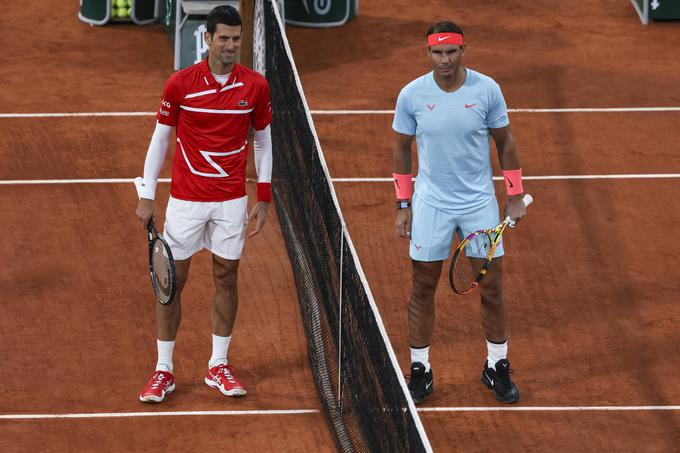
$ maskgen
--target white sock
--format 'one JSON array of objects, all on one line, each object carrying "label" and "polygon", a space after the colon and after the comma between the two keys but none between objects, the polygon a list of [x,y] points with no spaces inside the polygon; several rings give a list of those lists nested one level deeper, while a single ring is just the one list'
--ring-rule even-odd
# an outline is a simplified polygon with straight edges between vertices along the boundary
[{"label": "white sock", "polygon": [[487,348],[488,354],[487,359],[489,368],[494,368],[496,363],[500,360],[507,359],[508,343],[507,339],[502,343],[496,343],[490,342],[487,338]]},{"label": "white sock", "polygon": [[165,341],[157,340],[157,346],[158,356],[156,368],[156,371],[166,371],[172,373],[173,371],[173,352],[175,344],[175,341]]},{"label": "white sock", "polygon": [[231,336],[225,337],[220,336],[213,334],[212,337],[212,355],[209,362],[209,368],[222,364],[227,365],[227,353],[231,338]]},{"label": "white sock", "polygon": [[430,370],[429,355],[429,345],[421,348],[410,347],[411,359],[411,363],[420,362],[425,366],[425,372],[428,372]]}]

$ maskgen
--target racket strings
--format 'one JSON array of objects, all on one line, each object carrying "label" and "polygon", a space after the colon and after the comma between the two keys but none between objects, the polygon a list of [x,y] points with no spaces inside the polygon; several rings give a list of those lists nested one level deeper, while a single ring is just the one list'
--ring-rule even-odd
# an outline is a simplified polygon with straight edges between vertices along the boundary
[{"label": "racket strings", "polygon": [[480,233],[468,239],[461,253],[456,256],[456,260],[453,271],[453,280],[454,288],[461,292],[467,292],[476,286],[476,281],[486,262],[491,245],[491,240],[488,234],[484,233]]},{"label": "racket strings", "polygon": [[167,303],[172,294],[172,265],[168,254],[162,242],[160,241],[155,241],[153,248],[153,256],[152,254],[154,274],[153,277],[156,284],[154,286],[158,293],[158,297]]}]

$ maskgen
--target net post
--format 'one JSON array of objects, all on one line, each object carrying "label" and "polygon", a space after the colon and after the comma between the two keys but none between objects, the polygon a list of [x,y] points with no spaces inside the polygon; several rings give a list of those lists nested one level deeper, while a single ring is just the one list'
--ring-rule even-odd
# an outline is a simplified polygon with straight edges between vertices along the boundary
[{"label": "net post", "polygon": [[338,408],[338,413],[341,414],[343,409],[342,402],[342,338],[343,318],[342,314],[343,304],[343,269],[344,247],[344,239],[346,227],[345,222],[341,220],[340,248],[339,283],[339,301],[338,318],[339,322],[338,333],[338,394],[337,398]]},{"label": "net post", "polygon": [[649,19],[649,0],[630,0],[636,10],[638,14],[643,25],[648,25]]},{"label": "net post", "polygon": [[244,38],[241,44],[239,56],[239,62],[249,68],[253,68],[253,52],[254,30],[254,4],[255,0],[240,0],[239,6],[239,10],[242,22],[242,33]]}]

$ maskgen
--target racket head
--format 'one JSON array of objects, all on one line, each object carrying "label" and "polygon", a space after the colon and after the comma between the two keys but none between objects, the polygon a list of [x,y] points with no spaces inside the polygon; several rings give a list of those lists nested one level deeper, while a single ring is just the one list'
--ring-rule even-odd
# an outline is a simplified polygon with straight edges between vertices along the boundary
[{"label": "racket head", "polygon": [[493,242],[489,233],[485,230],[479,230],[468,235],[459,245],[456,249],[450,265],[449,274],[449,281],[452,289],[458,294],[462,295],[467,294],[474,290],[479,284],[479,282],[486,273],[489,263],[493,256]]},{"label": "racket head", "polygon": [[149,240],[149,265],[151,282],[157,300],[160,304],[165,305],[172,303],[176,290],[177,285],[175,263],[171,250],[169,246],[156,229],[152,218],[148,224]]}]

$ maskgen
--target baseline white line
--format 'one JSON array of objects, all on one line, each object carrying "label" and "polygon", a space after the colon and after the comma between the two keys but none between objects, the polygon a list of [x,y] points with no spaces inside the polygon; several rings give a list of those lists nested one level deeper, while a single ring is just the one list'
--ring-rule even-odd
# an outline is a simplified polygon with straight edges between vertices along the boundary
[{"label": "baseline white line", "polygon": [[[616,113],[639,112],[671,112],[680,111],[680,106],[667,106],[665,107],[631,107],[609,108],[512,108],[508,109],[508,113]],[[122,117],[155,116],[157,112],[57,112],[53,113],[0,113],[0,118],[45,118],[68,117]],[[382,110],[378,109],[354,110],[329,110],[321,109],[310,111],[312,115],[388,115],[395,114],[393,109]]]},{"label": "baseline white line", "polygon": [[44,419],[72,419],[95,418],[114,418],[137,417],[176,416],[202,416],[209,415],[213,416],[234,415],[284,415],[313,414],[320,413],[320,410],[314,409],[301,409],[299,410],[243,410],[239,411],[235,410],[227,411],[183,411],[161,412],[132,412],[110,413],[84,413],[62,414],[10,414],[0,415],[0,420]]},{"label": "baseline white line", "polygon": [[539,412],[548,411],[671,411],[680,410],[680,406],[534,406],[518,407],[515,406],[511,407],[440,407],[418,408],[418,412],[487,412],[510,411],[535,411]]},{"label": "baseline white line", "polygon": [[[607,179],[657,179],[680,178],[680,174],[612,174],[608,175],[556,175],[534,176],[523,176],[523,180],[584,180]],[[134,182],[134,178],[105,178],[101,179],[51,179],[29,180],[0,180],[0,185],[46,185],[69,184],[125,184]],[[370,182],[392,182],[393,178],[362,178],[332,178],[332,182],[343,183]],[[159,178],[158,182],[163,183],[169,183],[171,178]],[[503,177],[495,176],[492,178],[497,181],[503,180]],[[249,177],[246,182],[255,182]]]}]

